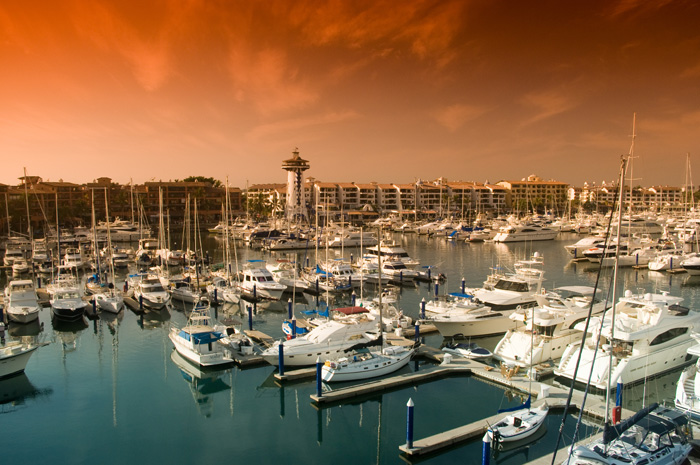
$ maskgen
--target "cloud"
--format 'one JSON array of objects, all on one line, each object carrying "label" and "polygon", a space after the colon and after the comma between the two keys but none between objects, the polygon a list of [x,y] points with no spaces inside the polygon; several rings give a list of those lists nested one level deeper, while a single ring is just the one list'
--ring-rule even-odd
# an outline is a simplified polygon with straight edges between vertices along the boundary
[{"label": "cloud", "polygon": [[236,99],[240,102],[246,102],[253,106],[261,115],[269,115],[284,111],[303,108],[316,101],[320,96],[307,79],[301,76],[300,69],[291,63],[286,52],[280,48],[268,48],[260,50],[251,50],[244,47],[233,47],[230,52],[228,59],[228,66],[234,92]]},{"label": "cloud", "polygon": [[247,136],[253,141],[261,141],[267,139],[273,138],[279,135],[294,132],[299,132],[305,129],[316,127],[322,127],[352,120],[359,118],[359,114],[353,111],[344,111],[340,112],[332,112],[304,118],[292,118],[278,121],[257,126],[250,131]]},{"label": "cloud", "polygon": [[523,95],[518,102],[533,114],[533,115],[524,121],[523,125],[531,125],[554,116],[565,112],[575,107],[576,103],[566,94],[562,91],[554,89],[537,92],[533,92]]},{"label": "cloud", "polygon": [[455,104],[442,108],[441,108],[432,112],[431,117],[451,132],[454,132],[463,127],[466,123],[479,117],[485,113],[485,108],[460,104]]}]

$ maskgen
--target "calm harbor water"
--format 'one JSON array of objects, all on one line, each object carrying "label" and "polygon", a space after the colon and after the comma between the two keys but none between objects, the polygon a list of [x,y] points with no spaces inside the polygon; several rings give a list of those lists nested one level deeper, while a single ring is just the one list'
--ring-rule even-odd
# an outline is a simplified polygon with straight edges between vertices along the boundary
[{"label": "calm harbor water", "polygon": [[[249,460],[259,463],[404,463],[397,448],[406,441],[406,404],[410,397],[415,404],[415,440],[495,414],[496,409],[519,404],[521,398],[501,387],[470,377],[450,378],[376,395],[359,402],[315,409],[308,396],[315,392],[315,380],[280,386],[273,381],[274,367],[268,366],[203,373],[178,358],[167,335],[171,325],[182,326],[186,320],[184,308],[176,306],[163,315],[138,315],[127,309],[117,316],[101,315],[98,319],[70,326],[53,326],[48,307],[40,313],[40,338],[50,344],[34,353],[23,375],[0,381],[0,410],[4,440],[3,463],[13,464],[51,461],[59,464],[148,462],[165,463],[243,462]],[[447,275],[446,290],[458,292],[463,276],[467,286],[479,286],[493,267],[509,265],[538,251],[545,257],[546,288],[576,284],[593,285],[597,276],[592,264],[570,262],[563,246],[579,240],[577,235],[565,235],[551,242],[508,244],[477,244],[453,243],[440,238],[395,235],[411,256]],[[700,303],[700,278],[624,269],[621,280],[625,289],[667,290],[686,299],[685,304],[696,310]],[[546,432],[525,448],[498,453],[496,464],[518,464],[552,452],[562,416],[555,412],[547,418]],[[625,406],[634,409],[651,400],[673,400],[678,371],[625,390]],[[281,322],[286,316],[286,302],[260,303],[253,320],[254,327],[274,337],[281,337]],[[421,461],[432,464],[481,463],[481,443],[477,439]],[[411,317],[418,317],[420,299],[429,299],[435,288],[423,284],[401,288],[400,307]],[[264,253],[238,246],[239,260],[288,258],[286,253]],[[218,317],[233,316],[246,322],[245,309],[238,305],[219,307]],[[223,244],[218,238],[207,237],[205,247],[216,260],[223,256]],[[316,307],[314,297],[307,297],[307,302],[296,302],[295,311]],[[443,340],[439,335],[428,335],[424,343],[439,347]],[[565,443],[569,443],[576,419],[567,420]],[[493,349],[499,337],[482,339],[478,343]],[[427,362],[420,361],[404,370],[421,370]],[[347,249],[344,256],[359,253],[357,249]],[[299,261],[304,260],[305,252],[298,252]],[[314,251],[307,254],[313,264]]]}]

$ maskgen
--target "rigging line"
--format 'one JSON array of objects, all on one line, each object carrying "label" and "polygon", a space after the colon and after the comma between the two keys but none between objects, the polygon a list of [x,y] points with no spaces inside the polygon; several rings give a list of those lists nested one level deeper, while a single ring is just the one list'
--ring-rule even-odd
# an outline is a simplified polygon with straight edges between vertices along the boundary
[{"label": "rigging line", "polygon": [[[582,335],[581,345],[575,367],[574,374],[566,401],[558,434],[551,461],[551,465],[555,464],[558,450],[560,446],[566,420],[571,403],[573,395],[575,383],[575,375],[578,371],[580,365],[582,354],[582,350],[587,336],[594,303],[597,290],[598,290],[603,268],[602,258],[601,260],[596,277],[593,293],[585,326]],[[572,449],[575,443],[582,417],[587,396],[589,383],[587,383],[575,430],[572,441]],[[613,217],[611,213],[606,230],[606,238],[604,250],[607,250],[610,239],[610,234]],[[621,173],[620,178],[622,178],[625,170],[625,160],[623,156],[621,161],[621,165],[620,169]],[[600,318],[602,330],[602,322],[607,309],[604,310]],[[614,200],[612,211],[617,206]],[[621,184],[616,188],[621,191]],[[570,458],[570,454],[566,462],[568,464]],[[605,307],[607,307],[607,297]],[[596,347],[600,340],[600,335]],[[589,381],[591,376],[589,373]]]}]

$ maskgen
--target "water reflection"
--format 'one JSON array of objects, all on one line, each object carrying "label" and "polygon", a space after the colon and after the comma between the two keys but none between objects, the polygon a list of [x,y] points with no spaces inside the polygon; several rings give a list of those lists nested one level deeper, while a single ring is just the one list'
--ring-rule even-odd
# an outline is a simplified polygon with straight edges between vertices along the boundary
[{"label": "water reflection", "polygon": [[14,376],[0,380],[0,413],[9,413],[18,409],[26,406],[27,401],[43,397],[48,397],[53,393],[53,389],[49,388],[41,389],[36,388],[30,381],[24,372]]},{"label": "water reflection", "polygon": [[146,330],[151,330],[163,327],[165,322],[169,321],[171,317],[170,311],[165,307],[159,310],[153,310],[145,311],[139,314],[138,325],[141,329]]},{"label": "water reflection", "polygon": [[212,371],[197,367],[184,358],[174,349],[171,353],[171,359],[180,370],[182,376],[189,385],[196,406],[200,414],[206,417],[211,417],[214,411],[214,401],[213,396],[217,393],[231,389],[231,386],[227,384],[221,377],[232,370],[229,369]]},{"label": "water reflection", "polygon": [[11,322],[9,323],[8,334],[13,337],[36,336],[43,331],[44,324],[37,319],[29,323],[24,324]]}]

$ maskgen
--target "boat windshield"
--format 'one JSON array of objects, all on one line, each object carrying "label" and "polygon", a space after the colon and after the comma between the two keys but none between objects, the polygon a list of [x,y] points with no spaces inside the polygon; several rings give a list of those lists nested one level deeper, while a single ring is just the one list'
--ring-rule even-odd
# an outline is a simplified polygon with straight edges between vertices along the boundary
[{"label": "boat windshield", "polygon": [[511,291],[522,292],[529,292],[528,284],[524,282],[514,281],[505,279],[501,279],[495,286],[495,289]]}]

